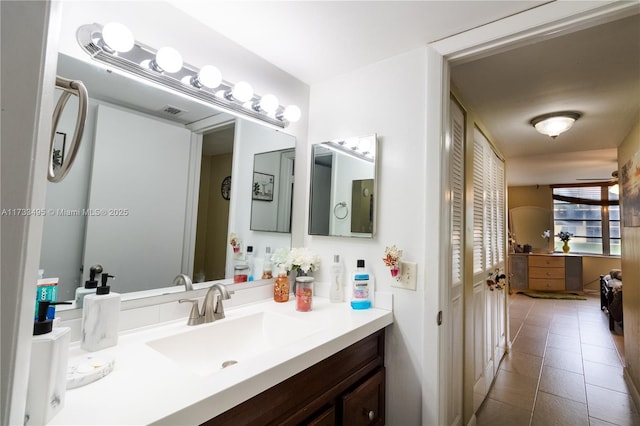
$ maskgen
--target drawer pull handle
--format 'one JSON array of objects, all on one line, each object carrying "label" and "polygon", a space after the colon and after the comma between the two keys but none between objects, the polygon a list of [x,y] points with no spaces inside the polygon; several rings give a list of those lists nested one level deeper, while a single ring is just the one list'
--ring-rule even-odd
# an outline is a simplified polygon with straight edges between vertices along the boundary
[{"label": "drawer pull handle", "polygon": [[372,410],[368,412],[368,418],[371,422],[372,421],[375,419],[375,412]]}]

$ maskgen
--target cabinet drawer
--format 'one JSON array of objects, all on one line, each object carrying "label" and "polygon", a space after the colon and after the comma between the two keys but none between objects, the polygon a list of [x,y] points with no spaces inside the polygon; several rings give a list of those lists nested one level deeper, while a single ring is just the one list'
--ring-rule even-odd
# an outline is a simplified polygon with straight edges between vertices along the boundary
[{"label": "cabinet drawer", "polygon": [[529,258],[529,268],[534,267],[553,267],[560,268],[560,267],[564,268],[565,262],[565,258],[561,256],[542,256],[530,255]]},{"label": "cabinet drawer", "polygon": [[553,291],[561,291],[565,290],[564,279],[530,278],[529,281],[529,288],[534,290]]},{"label": "cabinet drawer", "polygon": [[529,275],[530,279],[542,278],[547,279],[551,278],[556,279],[565,279],[565,268],[546,268],[536,267],[529,269]]}]

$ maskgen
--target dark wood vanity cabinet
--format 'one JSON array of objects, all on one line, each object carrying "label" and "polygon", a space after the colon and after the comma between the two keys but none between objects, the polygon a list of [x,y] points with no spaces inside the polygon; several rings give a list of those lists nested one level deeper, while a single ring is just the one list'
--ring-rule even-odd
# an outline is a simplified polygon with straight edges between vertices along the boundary
[{"label": "dark wood vanity cabinet", "polygon": [[313,425],[318,426],[341,425],[383,425],[385,420],[384,328],[339,352],[208,421],[203,425]]}]

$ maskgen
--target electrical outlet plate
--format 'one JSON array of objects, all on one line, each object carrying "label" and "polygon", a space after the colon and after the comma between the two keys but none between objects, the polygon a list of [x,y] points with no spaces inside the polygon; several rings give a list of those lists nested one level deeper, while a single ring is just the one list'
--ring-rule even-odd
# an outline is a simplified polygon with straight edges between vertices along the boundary
[{"label": "electrical outlet plate", "polygon": [[402,262],[401,260],[400,264],[399,279],[393,279],[392,287],[402,288],[415,291],[417,287],[417,263],[411,262]]}]

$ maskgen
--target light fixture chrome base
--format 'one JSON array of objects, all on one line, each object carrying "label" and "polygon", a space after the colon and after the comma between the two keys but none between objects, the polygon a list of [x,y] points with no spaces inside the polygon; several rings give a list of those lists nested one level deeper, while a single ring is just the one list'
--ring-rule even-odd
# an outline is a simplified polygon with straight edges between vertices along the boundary
[{"label": "light fixture chrome base", "polygon": [[[284,106],[279,106],[274,116],[246,107],[235,99],[217,95],[220,93],[231,93],[234,84],[224,81],[216,88],[212,89],[202,86],[188,84],[183,82],[198,81],[198,68],[184,62],[182,69],[175,73],[167,73],[142,64],[151,64],[155,62],[156,50],[142,44],[136,41],[133,48],[127,52],[119,52],[115,53],[102,42],[102,25],[96,23],[79,26],[76,35],[78,42],[84,51],[95,60],[103,64],[134,75],[161,86],[212,105],[221,110],[237,116],[247,116],[284,129],[290,124],[283,116]],[[259,101],[260,97],[256,95],[246,104],[250,105]]]}]

